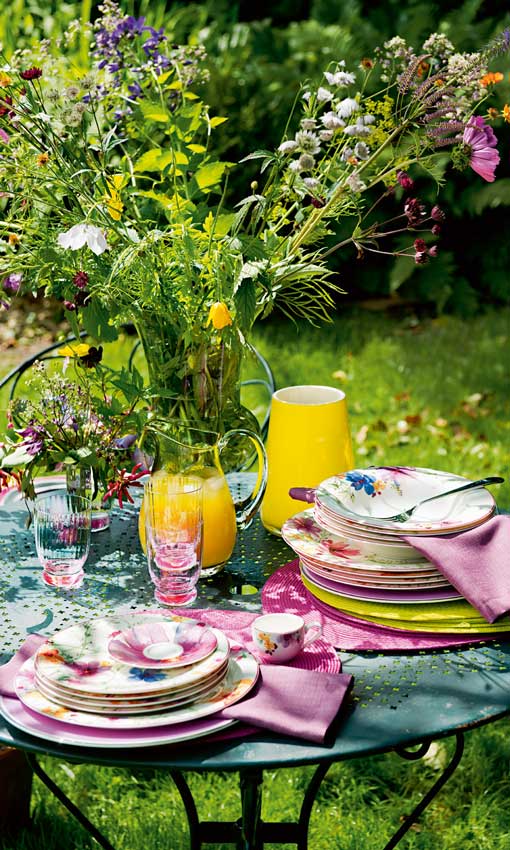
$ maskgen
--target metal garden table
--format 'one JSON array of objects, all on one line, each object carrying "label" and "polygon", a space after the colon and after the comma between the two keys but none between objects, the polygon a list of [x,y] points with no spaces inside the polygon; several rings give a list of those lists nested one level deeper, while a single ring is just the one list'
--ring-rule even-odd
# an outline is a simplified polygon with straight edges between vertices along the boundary
[{"label": "metal garden table", "polygon": [[[24,750],[36,774],[106,850],[113,846],[62,792],[40,766],[36,756],[44,753],[70,762],[169,770],[185,804],[190,830],[190,848],[197,850],[204,843],[230,842],[245,850],[259,850],[267,843],[294,843],[299,850],[306,848],[309,821],[315,796],[326,773],[333,762],[391,751],[408,760],[424,756],[433,740],[454,735],[455,747],[450,763],[386,844],[385,850],[393,848],[449,778],[462,757],[464,731],[510,713],[510,643],[493,642],[470,648],[410,654],[341,653],[344,671],[354,674],[354,688],[346,706],[342,710],[335,739],[326,747],[268,733],[211,744],[205,738],[191,744],[122,750],[82,748],[51,743],[16,730],[0,717],[0,742]],[[153,605],[152,590],[137,535],[136,512],[114,509],[111,528],[93,536],[92,552],[86,567],[86,580],[81,589],[67,592],[47,587],[42,583],[31,530],[25,528],[26,511],[20,503],[19,508],[0,509],[0,663],[6,662],[28,634],[36,631],[48,635],[78,619],[113,613],[119,607],[136,609]],[[196,606],[258,611],[260,607],[260,589],[267,576],[293,556],[281,540],[267,534],[256,519],[251,528],[239,535],[235,551],[223,574],[201,584]],[[264,769],[315,764],[316,769],[305,794],[297,823],[268,823],[260,819]],[[240,779],[241,817],[235,822],[201,822],[183,771],[237,771]]]}]

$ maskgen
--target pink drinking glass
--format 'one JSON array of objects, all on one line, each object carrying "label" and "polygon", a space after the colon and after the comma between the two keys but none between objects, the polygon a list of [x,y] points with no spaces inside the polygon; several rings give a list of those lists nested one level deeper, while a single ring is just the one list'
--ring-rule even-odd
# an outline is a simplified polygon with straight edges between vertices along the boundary
[{"label": "pink drinking glass", "polygon": [[160,604],[173,607],[190,605],[197,596],[196,585],[200,574],[203,536],[203,495],[201,479],[190,476],[165,474],[150,479],[146,484],[144,499],[147,557],[149,573],[155,588],[155,598]]}]

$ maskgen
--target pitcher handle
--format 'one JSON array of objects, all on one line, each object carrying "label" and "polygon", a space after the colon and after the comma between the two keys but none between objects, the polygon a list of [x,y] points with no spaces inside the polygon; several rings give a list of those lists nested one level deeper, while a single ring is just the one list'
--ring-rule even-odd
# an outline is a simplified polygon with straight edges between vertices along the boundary
[{"label": "pitcher handle", "polygon": [[258,471],[257,480],[253,491],[248,500],[243,500],[239,506],[235,506],[236,512],[236,521],[238,529],[244,529],[250,523],[258,509],[262,500],[265,490],[267,482],[267,456],[262,440],[252,431],[245,429],[234,429],[225,433],[220,439],[218,443],[219,456],[231,438],[241,436],[248,437],[253,443],[257,452],[258,464]]}]

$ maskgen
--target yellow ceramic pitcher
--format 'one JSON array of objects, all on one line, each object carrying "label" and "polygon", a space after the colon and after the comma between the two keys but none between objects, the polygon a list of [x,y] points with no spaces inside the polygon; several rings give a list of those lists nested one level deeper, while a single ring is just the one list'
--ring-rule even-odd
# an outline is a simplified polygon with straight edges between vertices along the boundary
[{"label": "yellow ceramic pitcher", "polygon": [[262,522],[269,531],[279,534],[282,525],[290,517],[305,508],[288,495],[291,487],[314,488],[327,477],[352,468],[354,464],[351,436],[349,429],[345,395],[341,390],[326,386],[304,385],[284,388],[273,393],[266,450],[268,459],[268,481],[261,509]]}]

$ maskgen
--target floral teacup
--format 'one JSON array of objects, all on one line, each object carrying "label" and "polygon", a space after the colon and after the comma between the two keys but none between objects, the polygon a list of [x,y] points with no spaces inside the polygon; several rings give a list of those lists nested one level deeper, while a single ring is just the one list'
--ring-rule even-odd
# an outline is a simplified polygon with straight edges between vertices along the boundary
[{"label": "floral teacup", "polygon": [[252,624],[252,634],[253,640],[264,661],[277,662],[286,662],[293,658],[306,646],[322,635],[321,623],[315,622],[306,625],[303,618],[297,615],[288,613],[272,613],[257,617]]}]

